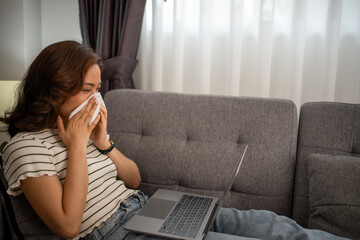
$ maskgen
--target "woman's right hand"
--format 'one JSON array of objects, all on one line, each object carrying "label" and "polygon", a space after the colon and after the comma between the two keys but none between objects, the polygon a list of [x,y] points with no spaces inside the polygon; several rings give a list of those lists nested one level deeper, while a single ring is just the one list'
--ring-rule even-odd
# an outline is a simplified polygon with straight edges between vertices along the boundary
[{"label": "woman's right hand", "polygon": [[90,126],[89,123],[96,109],[98,103],[92,98],[83,109],[78,112],[75,116],[68,120],[66,126],[64,126],[64,123],[60,115],[57,120],[57,124],[59,132],[60,137],[69,150],[74,149],[86,149],[86,147],[92,131],[100,120],[100,113],[96,118],[94,122]]}]

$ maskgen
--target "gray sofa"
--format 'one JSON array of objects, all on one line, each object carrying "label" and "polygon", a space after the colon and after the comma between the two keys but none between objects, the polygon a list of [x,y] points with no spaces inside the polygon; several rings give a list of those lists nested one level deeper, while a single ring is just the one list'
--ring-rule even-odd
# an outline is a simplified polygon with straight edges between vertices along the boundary
[{"label": "gray sofa", "polygon": [[300,112],[299,129],[297,151],[296,172],[295,176],[292,218],[300,224],[307,227],[326,230],[337,235],[353,238],[360,239],[360,104],[348,104],[340,103],[321,102],[317,103],[308,103],[303,105]]},{"label": "gray sofa", "polygon": [[[142,177],[140,189],[148,195],[152,194],[159,188],[165,188],[220,196],[245,145],[249,147],[239,174],[225,202],[225,207],[234,207],[240,209],[266,209],[292,218],[305,227],[320,229],[345,237],[360,239],[360,105],[336,103],[307,103],[301,107],[299,125],[296,107],[292,101],[280,99],[195,95],[153,92],[148,92],[137,90],[114,90],[105,95],[105,102],[109,113],[108,131],[117,148],[138,164]],[[11,222],[12,218],[16,218],[17,224],[9,224],[8,233],[12,232],[15,239],[19,234],[29,239],[44,239],[55,238],[34,214],[24,197],[1,197],[13,205],[4,209],[6,221]]]}]

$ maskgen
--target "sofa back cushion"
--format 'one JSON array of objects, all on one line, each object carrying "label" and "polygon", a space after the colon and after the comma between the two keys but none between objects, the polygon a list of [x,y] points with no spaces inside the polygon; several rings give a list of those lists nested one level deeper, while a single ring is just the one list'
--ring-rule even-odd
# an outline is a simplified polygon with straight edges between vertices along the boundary
[{"label": "sofa back cushion", "polygon": [[[334,156],[360,156],[360,104],[351,104],[328,102],[314,102],[305,104],[301,107],[300,114],[298,140],[297,160],[294,195],[293,210],[292,218],[304,227],[308,227],[308,223],[310,211],[309,198],[309,185],[308,164],[313,154],[319,153]],[[312,177],[317,180],[317,175]],[[344,159],[340,157],[334,159]]]},{"label": "sofa back cushion", "polygon": [[359,226],[360,220],[360,157],[344,156],[337,156],[321,154],[311,154],[308,164],[309,180],[309,199],[310,215],[308,221],[308,227],[310,228],[323,230],[331,233],[337,235],[353,239],[360,239],[360,230]]},{"label": "sofa back cushion", "polygon": [[297,128],[297,113],[295,105],[291,101],[285,100],[241,97],[229,97],[202,95],[194,95],[157,92],[148,92],[137,90],[113,90],[106,94],[105,101],[108,111],[108,131],[117,148],[128,157],[136,162],[141,172],[142,182],[140,189],[150,196],[159,188],[165,188],[196,193],[201,193],[220,196],[230,179],[233,168],[241,156],[244,147],[247,143],[249,147],[239,174],[225,203],[225,207],[235,207],[239,209],[268,209],[280,214],[290,216],[293,189]]}]

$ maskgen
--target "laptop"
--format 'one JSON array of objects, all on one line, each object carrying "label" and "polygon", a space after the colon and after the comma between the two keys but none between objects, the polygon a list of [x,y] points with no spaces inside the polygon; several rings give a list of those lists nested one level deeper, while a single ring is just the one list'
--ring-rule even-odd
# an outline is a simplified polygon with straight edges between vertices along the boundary
[{"label": "laptop", "polygon": [[242,155],[238,162],[231,179],[221,198],[207,196],[163,189],[158,189],[149,199],[142,209],[129,220],[125,226],[126,230],[167,239],[178,239],[197,240],[204,239],[213,224],[227,194],[230,190],[234,182],[244,158],[248,145],[246,145]]}]

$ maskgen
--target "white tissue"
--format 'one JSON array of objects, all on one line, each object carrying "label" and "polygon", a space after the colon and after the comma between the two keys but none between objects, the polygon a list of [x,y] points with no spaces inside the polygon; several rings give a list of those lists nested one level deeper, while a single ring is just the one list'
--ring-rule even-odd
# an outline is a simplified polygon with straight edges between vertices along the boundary
[{"label": "white tissue", "polygon": [[81,104],[73,111],[71,113],[69,117],[69,120],[76,114],[84,107],[85,107],[89,100],[93,97],[95,97],[96,102],[99,103],[97,106],[95,111],[92,117],[90,122],[89,123],[90,126],[92,123],[96,118],[100,111],[100,104],[103,104],[105,107],[105,104],[101,95],[98,91],[97,93],[92,94],[90,97]]}]

